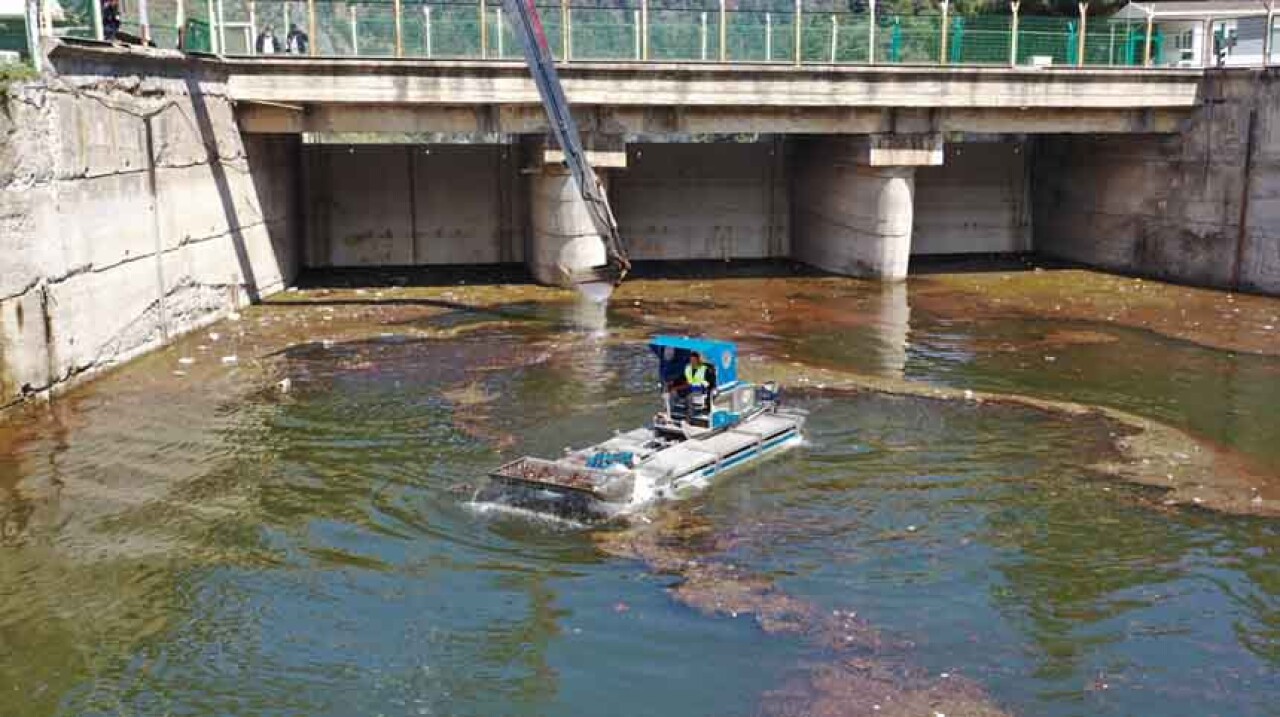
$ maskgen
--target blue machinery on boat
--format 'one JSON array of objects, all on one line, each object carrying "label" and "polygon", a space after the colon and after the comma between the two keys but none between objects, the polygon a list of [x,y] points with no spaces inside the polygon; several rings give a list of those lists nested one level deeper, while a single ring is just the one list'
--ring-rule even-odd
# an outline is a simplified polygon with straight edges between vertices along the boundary
[{"label": "blue machinery on boat", "polygon": [[596,231],[606,247],[607,264],[593,269],[591,273],[573,278],[575,283],[607,281],[617,285],[631,267],[621,239],[616,220],[611,210],[605,190],[588,162],[570,107],[558,77],[553,58],[534,0],[503,0],[516,35],[520,40],[526,61],[538,91],[552,131],[564,154],[565,162],[576,184]]},{"label": "blue machinery on boat", "polygon": [[[778,387],[771,383],[760,386],[739,379],[736,345],[727,342],[685,337],[657,336],[648,346],[658,359],[658,374],[664,388],[664,407],[648,426],[614,434],[612,438],[578,450],[569,450],[557,461],[524,456],[491,472],[489,483],[477,495],[477,501],[519,509],[595,521],[626,513],[656,501],[682,498],[705,487],[717,475],[800,443],[805,412],[782,407]],[[673,383],[679,383],[693,351],[717,369],[716,385],[699,407],[678,405]]]}]

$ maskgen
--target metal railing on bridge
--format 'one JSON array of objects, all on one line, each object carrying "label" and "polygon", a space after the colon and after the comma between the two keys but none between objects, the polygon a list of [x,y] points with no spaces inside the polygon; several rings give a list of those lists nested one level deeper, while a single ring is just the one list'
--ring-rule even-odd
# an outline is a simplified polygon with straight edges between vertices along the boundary
[{"label": "metal railing on bridge", "polygon": [[[1011,2],[1008,14],[957,14],[943,1],[932,11],[910,14],[878,13],[873,0],[859,13],[840,8],[831,0],[757,0],[751,4],[728,0],[547,0],[537,4],[557,59],[564,61],[717,62],[809,64],[1038,65],[1135,67],[1167,65],[1166,36],[1154,23],[1087,16],[1087,2],[1076,17],[1019,14],[1019,3]],[[122,32],[161,46],[233,56],[292,53],[318,57],[384,57],[460,59],[520,59],[521,51],[504,18],[500,0],[124,0]],[[62,4],[63,21],[50,27],[54,35],[104,37],[99,0],[73,0]],[[1265,11],[1267,35],[1259,65],[1276,60],[1275,17]]]}]

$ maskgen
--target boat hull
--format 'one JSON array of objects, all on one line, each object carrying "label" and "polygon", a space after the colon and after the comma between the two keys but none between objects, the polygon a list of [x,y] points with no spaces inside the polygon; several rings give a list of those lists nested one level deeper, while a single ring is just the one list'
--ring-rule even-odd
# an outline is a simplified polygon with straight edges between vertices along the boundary
[{"label": "boat hull", "polygon": [[739,424],[695,438],[673,439],[649,427],[621,433],[596,445],[568,453],[556,461],[525,457],[504,465],[490,474],[490,482],[476,495],[477,502],[524,511],[546,513],[581,521],[596,522],[636,511],[655,502],[684,499],[701,491],[723,474],[754,463],[802,443],[803,412],[775,410],[761,413]]}]

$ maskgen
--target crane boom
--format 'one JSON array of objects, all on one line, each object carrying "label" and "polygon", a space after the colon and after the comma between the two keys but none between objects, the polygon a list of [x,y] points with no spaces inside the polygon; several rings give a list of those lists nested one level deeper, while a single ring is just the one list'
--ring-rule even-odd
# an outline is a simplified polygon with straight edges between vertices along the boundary
[{"label": "crane boom", "polygon": [[594,227],[604,243],[608,264],[589,281],[607,280],[619,284],[631,267],[604,189],[586,157],[577,127],[559,79],[541,21],[533,0],[502,0],[523,48],[526,61],[538,91],[551,128],[563,152],[565,161],[586,207]]}]

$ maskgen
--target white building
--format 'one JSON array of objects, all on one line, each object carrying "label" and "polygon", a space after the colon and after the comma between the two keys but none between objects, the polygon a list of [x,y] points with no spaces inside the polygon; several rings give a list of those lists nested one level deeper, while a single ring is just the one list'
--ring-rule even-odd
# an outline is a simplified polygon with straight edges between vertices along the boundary
[{"label": "white building", "polygon": [[1165,66],[1258,66],[1263,64],[1263,54],[1268,48],[1274,57],[1279,47],[1266,41],[1268,20],[1271,16],[1266,0],[1151,0],[1144,2],[1131,2],[1116,13],[1114,19],[1146,23],[1150,17],[1156,40],[1152,46],[1151,64]]}]

